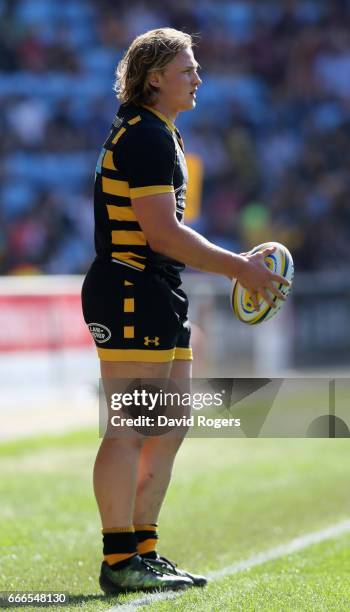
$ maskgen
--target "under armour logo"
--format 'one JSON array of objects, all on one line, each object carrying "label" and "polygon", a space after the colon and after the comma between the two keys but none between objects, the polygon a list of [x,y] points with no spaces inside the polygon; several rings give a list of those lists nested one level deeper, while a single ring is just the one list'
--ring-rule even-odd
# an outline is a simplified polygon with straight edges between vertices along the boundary
[{"label": "under armour logo", "polygon": [[148,346],[150,344],[154,344],[154,346],[160,346],[159,337],[157,337],[151,338],[147,336],[145,337],[144,338],[144,345]]}]

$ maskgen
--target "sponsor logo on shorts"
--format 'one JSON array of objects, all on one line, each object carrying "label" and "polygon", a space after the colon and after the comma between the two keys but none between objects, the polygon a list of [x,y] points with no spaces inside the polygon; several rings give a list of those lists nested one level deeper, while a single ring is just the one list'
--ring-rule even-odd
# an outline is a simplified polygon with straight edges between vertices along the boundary
[{"label": "sponsor logo on shorts", "polygon": [[152,344],[157,347],[160,345],[160,338],[156,336],[157,337],[151,338],[147,336],[145,337],[144,338],[144,345],[148,346],[151,344]]},{"label": "sponsor logo on shorts", "polygon": [[110,329],[103,325],[98,323],[89,323],[88,327],[94,339],[97,343],[104,343],[108,341],[111,337],[111,333]]}]

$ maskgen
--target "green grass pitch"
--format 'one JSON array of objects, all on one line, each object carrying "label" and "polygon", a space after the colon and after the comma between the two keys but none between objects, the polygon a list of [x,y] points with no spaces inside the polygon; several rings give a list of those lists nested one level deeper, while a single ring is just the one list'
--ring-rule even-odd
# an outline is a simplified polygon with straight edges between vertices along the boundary
[{"label": "green grass pitch", "polygon": [[[187,439],[179,453],[172,482],[160,520],[160,552],[187,568],[200,572],[215,571],[306,534],[324,528],[350,517],[350,488],[349,484],[350,446],[348,440],[290,439]],[[98,439],[92,432],[81,432],[58,437],[2,444],[0,448],[0,591],[64,591],[70,594],[70,603],[61,610],[107,610],[118,603],[126,605],[140,599],[140,594],[107,599],[101,594],[97,581],[101,556],[100,526],[92,491],[91,475]],[[220,611],[343,611],[350,609],[350,532],[213,582],[205,590],[193,589],[169,601],[153,601],[150,606],[139,606],[137,610]],[[38,610],[30,606],[13,609]],[[58,610],[54,605],[44,610]]]}]

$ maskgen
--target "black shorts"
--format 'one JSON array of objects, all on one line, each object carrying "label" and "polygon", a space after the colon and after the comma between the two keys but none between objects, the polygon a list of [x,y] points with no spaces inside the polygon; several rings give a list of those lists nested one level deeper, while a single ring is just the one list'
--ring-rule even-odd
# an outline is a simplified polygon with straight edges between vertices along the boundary
[{"label": "black shorts", "polygon": [[186,295],[180,288],[172,288],[166,279],[157,273],[138,272],[114,262],[103,262],[95,260],[85,278],[82,290],[82,302],[84,318],[94,339],[100,359],[107,361],[133,361],[166,362],[174,359],[191,360],[190,336],[191,332],[187,315],[188,311],[188,300]]}]

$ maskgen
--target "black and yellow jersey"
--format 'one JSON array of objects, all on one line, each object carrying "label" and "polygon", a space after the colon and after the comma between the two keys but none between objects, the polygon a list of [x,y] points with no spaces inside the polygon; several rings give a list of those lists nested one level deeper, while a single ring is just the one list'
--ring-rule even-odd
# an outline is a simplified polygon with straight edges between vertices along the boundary
[{"label": "black and yellow jersey", "polygon": [[179,222],[183,220],[185,205],[188,175],[181,136],[172,122],[159,112],[148,107],[128,105],[122,105],[113,122],[109,135],[102,148],[96,168],[94,201],[95,223],[95,245],[98,259],[104,261],[112,261],[139,271],[156,271],[176,281],[184,265],[151,249],[132,209],[131,199],[146,196],[174,192],[176,200],[176,215]]}]

